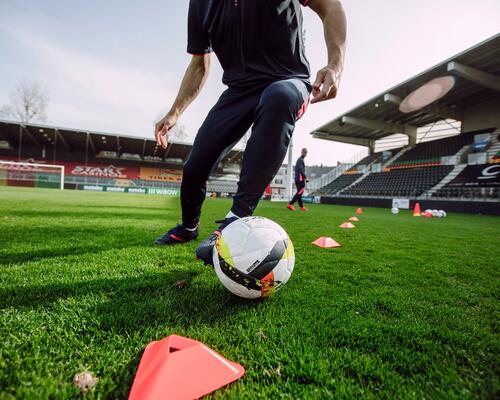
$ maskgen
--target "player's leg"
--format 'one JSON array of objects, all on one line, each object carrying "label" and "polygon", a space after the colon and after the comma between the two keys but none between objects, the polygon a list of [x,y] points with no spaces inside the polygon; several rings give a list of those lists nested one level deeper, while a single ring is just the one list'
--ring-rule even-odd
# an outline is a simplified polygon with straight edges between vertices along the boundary
[{"label": "player's leg", "polygon": [[256,110],[256,119],[252,130],[252,134],[248,142],[243,159],[238,190],[233,203],[232,212],[241,217],[252,215],[265,189],[282,164],[298,117],[309,97],[310,87],[296,78],[275,82],[267,87],[263,92]]},{"label": "player's leg", "polygon": [[298,201],[299,194],[300,188],[301,190],[301,185],[299,181],[296,181],[295,183],[296,187],[296,191],[294,195],[290,201],[287,206],[288,209],[292,211],[295,211],[294,203]]},{"label": "player's leg", "polygon": [[252,123],[255,104],[258,100],[257,95],[251,96],[233,89],[228,89],[221,96],[219,100],[209,113],[199,130],[196,137],[190,154],[183,167],[183,176],[181,189],[182,224],[178,225],[156,240],[156,244],[177,244],[195,239],[198,235],[198,227],[202,204],[205,199],[207,180],[212,169],[225,149],[233,144],[243,136]]},{"label": "player's leg", "polygon": [[302,211],[307,211],[303,204],[302,197],[303,194],[305,189],[305,183],[302,182],[301,186],[298,192],[297,193],[297,199],[299,206]]},{"label": "player's leg", "polygon": [[200,244],[196,252],[198,258],[208,264],[212,264],[212,253],[214,244],[221,230],[235,219],[251,215],[265,189],[281,165],[286,153],[299,111],[310,93],[309,88],[305,83],[295,79],[275,82],[262,91],[255,112],[255,120],[251,136],[247,144],[243,159],[238,189],[231,210],[232,217],[227,216],[218,229]]}]

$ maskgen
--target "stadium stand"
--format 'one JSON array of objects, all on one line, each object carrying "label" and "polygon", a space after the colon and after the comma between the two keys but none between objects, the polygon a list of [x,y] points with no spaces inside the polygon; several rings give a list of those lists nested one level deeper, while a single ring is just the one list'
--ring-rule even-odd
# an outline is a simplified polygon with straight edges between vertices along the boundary
[{"label": "stadium stand", "polygon": [[482,165],[472,165],[468,166],[452,180],[443,187],[433,194],[433,197],[444,198],[469,199],[498,199],[500,190],[500,165],[492,164],[484,164]]},{"label": "stadium stand", "polygon": [[398,169],[385,172],[380,172],[372,173],[364,179],[342,193],[342,195],[357,196],[401,196],[414,197],[419,196],[442,180],[453,168],[452,166],[438,166],[436,167],[418,168],[398,170]]},{"label": "stadium stand", "polygon": [[347,173],[341,175],[330,183],[319,190],[318,190],[316,194],[321,195],[333,195],[350,185],[363,175],[362,174],[356,173]]},{"label": "stadium stand", "polygon": [[[154,140],[95,132],[86,132],[44,125],[32,124],[25,125],[10,121],[0,121],[0,159],[4,161],[21,162],[32,164],[60,165],[65,167],[65,189],[83,189],[89,185],[110,187],[179,189],[182,178],[182,164],[191,151],[191,144],[170,142],[166,150],[161,149]],[[0,185],[28,186],[33,187],[57,187],[58,182],[51,182],[36,167],[22,169],[3,166],[0,170]],[[209,182],[209,190],[218,192],[235,193],[237,175],[225,171],[238,165],[243,151],[232,149],[222,160],[213,173]],[[53,174],[53,178],[57,179],[57,174]],[[215,183],[210,186],[212,179]]]},{"label": "stadium stand", "polygon": [[[328,193],[321,198],[321,203],[389,207],[396,197],[403,197],[412,203],[419,201],[430,206],[461,212],[473,212],[500,215],[499,186],[492,175],[498,176],[500,171],[494,168],[500,164],[500,144],[498,135],[500,126],[500,33],[481,42],[364,101],[355,107],[333,117],[328,116],[327,121],[309,133],[315,138],[366,147],[371,155],[349,168],[349,172],[363,173],[355,182],[339,190],[335,187],[349,177],[342,175],[331,182],[332,190],[327,186],[315,188],[319,194]],[[373,160],[381,150],[401,146],[400,151],[393,151],[393,156],[381,162],[377,159]],[[426,101],[417,105],[424,97]]]},{"label": "stadium stand", "polygon": [[390,169],[420,167],[441,165],[441,158],[454,155],[466,145],[472,144],[475,137],[471,134],[464,133],[453,137],[421,143],[403,154],[400,158],[387,167]]}]

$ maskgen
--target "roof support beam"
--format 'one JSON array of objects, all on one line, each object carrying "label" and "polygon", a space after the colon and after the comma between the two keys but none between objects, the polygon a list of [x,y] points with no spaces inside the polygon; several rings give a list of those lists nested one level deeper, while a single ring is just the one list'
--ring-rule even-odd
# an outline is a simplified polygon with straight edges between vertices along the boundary
[{"label": "roof support beam", "polygon": [[143,144],[141,158],[144,159],[146,148],[147,143],[147,139],[144,139]]},{"label": "roof support beam", "polygon": [[35,137],[24,125],[19,125],[21,126],[23,130],[33,143],[40,147],[40,148],[44,147],[42,145]]},{"label": "roof support beam", "polygon": [[453,73],[458,76],[466,79],[482,86],[486,88],[494,90],[500,93],[500,77],[494,75],[472,67],[454,61],[447,63],[447,70]]},{"label": "roof support beam", "polygon": [[166,160],[172,146],[172,144],[168,144],[164,154],[163,159]]},{"label": "roof support beam", "polygon": [[55,130],[56,134],[56,138],[58,136],[60,138],[63,145],[68,152],[69,153],[71,153],[71,149],[69,145],[66,140],[62,134],[62,132],[61,134],[57,128]]},{"label": "roof support beam", "polygon": [[117,153],[118,159],[120,156],[120,147],[121,149],[120,142],[120,137],[118,136],[116,136]]},{"label": "roof support beam", "polygon": [[406,124],[401,124],[391,123],[383,121],[377,120],[373,120],[362,118],[343,116],[341,120],[344,124],[354,125],[377,131],[382,131],[393,134],[399,133],[404,134],[408,136],[410,145],[415,145],[417,137],[417,127],[412,125]]},{"label": "roof support beam", "polygon": [[440,105],[436,102],[429,105],[423,108],[422,111],[426,113],[438,116],[445,119],[452,119],[459,122],[462,118],[462,114],[460,109],[454,108],[449,107]]},{"label": "roof support beam", "polygon": [[361,138],[331,134],[327,132],[317,131],[312,132],[314,138],[324,139],[334,141],[358,145],[369,147],[374,146],[375,142],[375,139]]},{"label": "roof support beam", "polygon": [[416,127],[411,125],[405,124],[399,124],[387,122],[379,120],[374,120],[363,118],[353,117],[347,116],[343,116],[341,120],[343,124],[348,124],[375,130],[387,132],[393,134],[400,133],[410,135],[416,134]]},{"label": "roof support beam", "polygon": [[96,154],[96,149],[92,138],[90,133],[88,131],[87,134],[87,140],[90,146],[91,147],[95,157]]}]

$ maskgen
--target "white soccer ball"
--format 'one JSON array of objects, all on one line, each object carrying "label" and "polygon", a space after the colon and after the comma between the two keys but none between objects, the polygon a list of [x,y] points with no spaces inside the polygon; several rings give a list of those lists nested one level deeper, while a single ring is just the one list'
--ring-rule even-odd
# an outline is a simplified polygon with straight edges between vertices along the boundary
[{"label": "white soccer ball", "polygon": [[238,296],[251,299],[267,297],[283,286],[289,279],[293,271],[295,259],[293,244],[282,227],[270,220],[262,217],[247,217],[236,220],[227,226],[217,240],[213,252],[214,269],[220,281],[229,291]]},{"label": "white soccer ball", "polygon": [[399,208],[395,207],[394,206],[391,210],[391,213],[394,214],[398,214],[399,212]]},{"label": "white soccer ball", "polygon": [[442,218],[443,216],[443,218],[447,216],[447,214],[444,210],[440,210],[441,216]]},{"label": "white soccer ball", "polygon": [[438,217],[439,211],[437,209],[433,209],[435,210],[432,210],[432,216],[434,217]]}]

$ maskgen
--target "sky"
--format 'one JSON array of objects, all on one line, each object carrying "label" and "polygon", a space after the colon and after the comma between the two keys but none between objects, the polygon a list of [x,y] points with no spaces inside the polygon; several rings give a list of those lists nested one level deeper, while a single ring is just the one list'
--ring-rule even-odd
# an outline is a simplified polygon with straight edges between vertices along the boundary
[{"label": "sky", "polygon": [[[7,103],[9,93],[20,79],[36,80],[49,92],[48,124],[72,128],[153,138],[153,122],[169,108],[175,97],[190,56],[186,52],[186,41],[188,0],[146,0],[142,1],[118,0],[0,0],[0,106]],[[303,118],[298,122],[294,134],[294,158],[298,157],[301,147],[309,148],[308,164],[333,165],[363,151],[362,147],[315,139],[310,135],[311,131],[383,91],[460,52],[500,32],[500,0],[343,0],[348,22],[348,42],[344,70],[338,97],[331,101],[311,105]],[[179,120],[192,140],[207,113],[225,87],[221,82],[222,70],[213,56],[213,68],[201,94]],[[306,50],[313,76],[327,61],[321,20],[310,8],[304,10],[304,28],[306,32]]]}]

